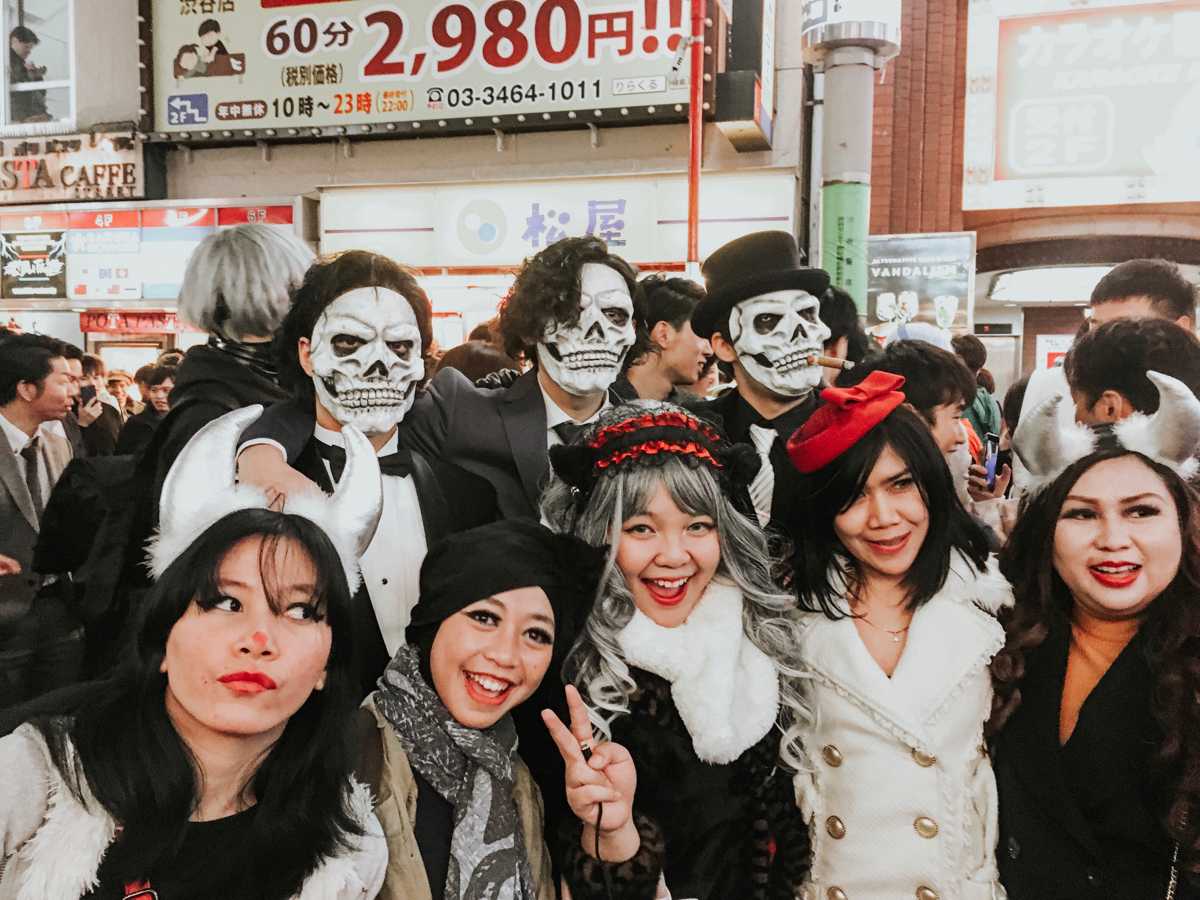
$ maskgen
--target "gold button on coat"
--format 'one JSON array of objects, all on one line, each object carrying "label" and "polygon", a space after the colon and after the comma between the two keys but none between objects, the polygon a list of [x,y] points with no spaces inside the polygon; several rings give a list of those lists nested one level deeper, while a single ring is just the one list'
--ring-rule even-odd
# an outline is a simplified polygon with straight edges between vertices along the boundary
[{"label": "gold button on coat", "polygon": [[936,756],[930,755],[914,748],[911,755],[913,759],[919,766],[928,768],[934,765],[937,760]]},{"label": "gold button on coat", "polygon": [[838,767],[842,765],[844,760],[840,750],[834,745],[830,744],[825,746],[822,750],[822,758],[830,767]]},{"label": "gold button on coat", "polygon": [[932,888],[925,886],[921,886],[916,891],[916,900],[939,900],[937,893]]},{"label": "gold button on coat", "polygon": [[846,835],[846,829],[844,823],[836,816],[830,816],[826,821],[825,825],[827,833],[835,840],[840,840]]},{"label": "gold button on coat", "polygon": [[827,896],[828,900],[848,900],[846,893],[840,888],[840,887],[834,886],[827,889]]},{"label": "gold button on coat", "polygon": [[926,839],[933,839],[938,833],[938,825],[932,818],[925,816],[920,816],[914,822],[914,829],[919,836]]}]

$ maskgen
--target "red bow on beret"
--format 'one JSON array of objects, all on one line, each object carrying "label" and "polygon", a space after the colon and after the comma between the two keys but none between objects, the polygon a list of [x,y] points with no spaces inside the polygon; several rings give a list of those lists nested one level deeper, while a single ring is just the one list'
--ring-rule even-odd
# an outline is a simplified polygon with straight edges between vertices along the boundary
[{"label": "red bow on beret", "polygon": [[830,463],[847,450],[906,399],[900,389],[906,380],[901,376],[876,370],[852,388],[830,387],[821,392],[821,397],[825,402],[788,440],[787,449],[792,462],[801,473],[811,473]]}]

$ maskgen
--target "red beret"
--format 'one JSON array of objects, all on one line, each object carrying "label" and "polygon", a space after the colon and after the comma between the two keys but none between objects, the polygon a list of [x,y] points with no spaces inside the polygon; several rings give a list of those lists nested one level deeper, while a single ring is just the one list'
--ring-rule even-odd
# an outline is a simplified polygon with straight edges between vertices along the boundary
[{"label": "red beret", "polygon": [[905,395],[899,389],[906,380],[901,376],[877,370],[868,375],[861,383],[849,388],[828,387],[820,395],[825,402],[788,440],[787,449],[792,462],[801,473],[811,473],[830,463],[853,445],[871,429],[906,400]]}]

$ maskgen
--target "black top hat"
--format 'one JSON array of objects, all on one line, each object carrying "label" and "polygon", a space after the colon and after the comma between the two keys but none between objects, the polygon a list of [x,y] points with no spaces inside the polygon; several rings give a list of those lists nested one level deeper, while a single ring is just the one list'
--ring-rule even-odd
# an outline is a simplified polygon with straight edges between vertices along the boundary
[{"label": "black top hat", "polygon": [[802,266],[800,253],[792,234],[781,231],[768,231],[747,235],[729,242],[711,254],[701,268],[706,282],[707,296],[698,303],[692,316],[692,326],[697,335],[706,338],[717,332],[728,335],[729,312],[738,303],[751,297],[780,290],[799,289],[819,298],[829,286],[830,277],[825,270]]}]

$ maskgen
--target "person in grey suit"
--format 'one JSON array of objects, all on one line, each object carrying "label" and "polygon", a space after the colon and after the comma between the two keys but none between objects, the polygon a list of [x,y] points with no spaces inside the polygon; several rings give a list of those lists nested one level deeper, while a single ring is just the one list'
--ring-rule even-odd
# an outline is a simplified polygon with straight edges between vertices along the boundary
[{"label": "person in grey suit", "polygon": [[[41,580],[32,572],[33,552],[43,510],[55,481],[73,457],[68,440],[43,427],[46,422],[61,421],[72,408],[75,388],[61,342],[42,335],[11,335],[0,342],[0,450],[0,709],[69,680],[74,667],[50,662],[62,643],[79,646],[81,637],[57,601],[36,597]],[[40,676],[39,656],[46,665],[44,678]]]},{"label": "person in grey suit", "polygon": [[[636,273],[599,238],[589,236],[560,240],[524,262],[501,308],[497,330],[508,356],[531,364],[531,368],[506,387],[495,389],[474,385],[455,369],[441,370],[399,425],[399,445],[458,466],[489,481],[495,489],[501,518],[538,518],[538,500],[549,479],[548,447],[570,441],[579,428],[616,401],[608,393],[627,355],[645,345],[644,318],[634,306]],[[302,421],[294,406],[283,404],[268,409],[243,435],[243,444],[266,439],[279,446],[261,444],[243,449],[239,458],[239,478],[277,489],[306,489],[307,481],[280,463],[279,447],[283,448],[287,461],[293,465],[312,433],[311,419]]]}]

